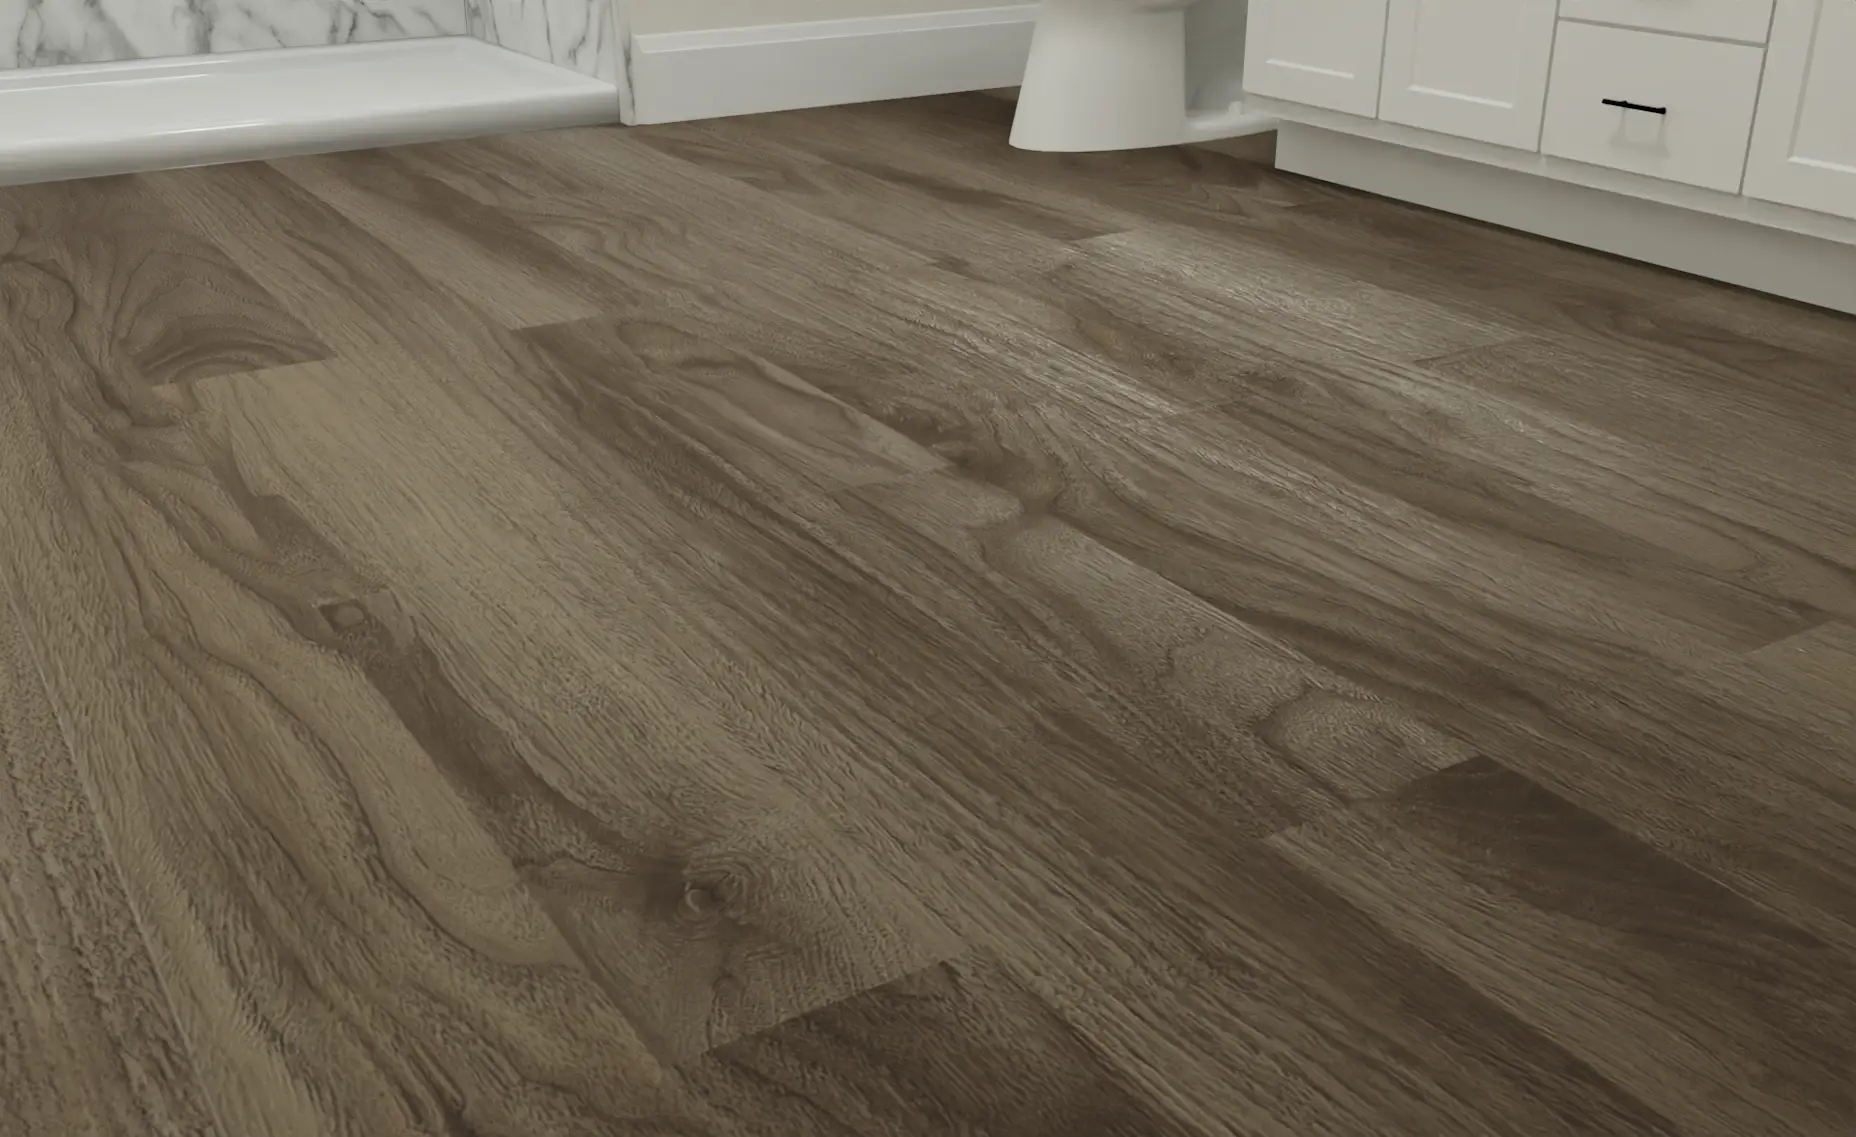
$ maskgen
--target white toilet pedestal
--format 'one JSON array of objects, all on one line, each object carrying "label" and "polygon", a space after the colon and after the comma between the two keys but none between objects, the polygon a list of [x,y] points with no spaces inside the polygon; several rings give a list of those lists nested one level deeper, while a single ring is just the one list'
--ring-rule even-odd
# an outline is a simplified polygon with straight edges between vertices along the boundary
[{"label": "white toilet pedestal", "polygon": [[1187,112],[1186,11],[1194,0],[1041,0],[1010,141],[1015,148],[1043,151],[1073,152],[1133,149],[1228,137],[1274,129],[1275,121],[1265,116],[1244,114],[1240,104],[1203,113]]}]

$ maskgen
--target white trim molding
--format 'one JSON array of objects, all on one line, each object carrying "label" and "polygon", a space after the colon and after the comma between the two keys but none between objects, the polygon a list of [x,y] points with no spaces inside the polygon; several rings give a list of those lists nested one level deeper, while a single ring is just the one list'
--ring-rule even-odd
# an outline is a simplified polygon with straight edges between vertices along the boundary
[{"label": "white trim molding", "polygon": [[1016,5],[689,32],[634,33],[629,58],[637,124],[659,123],[1015,86],[1023,79],[1037,5]]},{"label": "white trim molding", "polygon": [[[1856,315],[1856,223],[1720,194],[1683,187],[1680,203],[1651,188],[1653,180],[1587,166],[1594,176],[1574,181],[1521,168],[1541,157],[1516,151],[1500,164],[1322,126],[1284,122],[1280,129],[1276,160],[1279,169],[1510,228]],[[1615,178],[1635,179],[1627,184],[1595,184]]]}]

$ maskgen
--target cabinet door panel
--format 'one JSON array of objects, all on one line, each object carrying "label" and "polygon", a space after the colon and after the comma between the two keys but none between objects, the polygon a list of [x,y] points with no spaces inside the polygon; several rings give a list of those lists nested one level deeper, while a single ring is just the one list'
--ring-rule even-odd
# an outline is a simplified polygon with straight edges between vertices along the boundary
[{"label": "cabinet door panel", "polygon": [[1556,20],[1557,0],[1390,0],[1380,117],[1388,121],[1527,150],[1538,148]]},{"label": "cabinet door panel", "polygon": [[1377,116],[1388,0],[1251,0],[1246,46],[1245,89],[1251,93],[1369,117]]},{"label": "cabinet door panel", "polygon": [[1778,0],[1744,191],[1750,196],[1856,219],[1856,0]]}]

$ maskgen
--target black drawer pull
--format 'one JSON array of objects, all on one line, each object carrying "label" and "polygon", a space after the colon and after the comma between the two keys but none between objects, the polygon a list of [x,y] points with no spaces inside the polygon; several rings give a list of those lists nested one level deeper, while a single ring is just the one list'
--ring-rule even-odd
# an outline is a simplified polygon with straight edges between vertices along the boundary
[{"label": "black drawer pull", "polygon": [[1623,109],[1659,115],[1665,115],[1669,112],[1667,107],[1656,107],[1634,103],[1630,101],[1606,98],[1600,101],[1605,105],[1618,107]]}]

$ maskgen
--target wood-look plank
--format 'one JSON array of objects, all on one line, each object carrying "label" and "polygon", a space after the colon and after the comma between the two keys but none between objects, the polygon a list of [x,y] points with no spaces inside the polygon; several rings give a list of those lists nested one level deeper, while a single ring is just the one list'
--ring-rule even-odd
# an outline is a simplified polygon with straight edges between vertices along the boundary
[{"label": "wood-look plank", "polygon": [[1672,594],[1678,571],[1646,572],[1596,546],[1555,547],[1550,513],[1524,521],[1549,527],[1519,538],[1487,526],[1488,514],[1439,512],[1452,495],[1402,502],[1399,483],[1319,437],[1275,439],[1238,405],[1116,431],[1053,416],[1043,433],[1000,430],[959,458],[956,470],[1000,487],[1345,676],[1419,706],[1479,744],[1506,747],[1517,738],[1548,741],[1504,756],[1582,805],[1742,886],[1813,930],[1841,938],[1856,926],[1856,817],[1849,813],[1850,774],[1819,743],[1685,687],[1684,673],[1799,630],[1800,616],[1787,605],[1763,604],[1738,583],[1695,574]]},{"label": "wood-look plank", "polygon": [[0,569],[20,618],[0,693],[0,784],[0,920],[32,931],[1,946],[0,1048],[22,1126],[278,1135],[1159,1133],[1181,1137],[1676,1137],[1849,1130],[1856,905],[1851,352],[1856,323],[1271,171],[1266,140],[1089,156],[1011,150],[1007,101],[958,95],[636,130],[572,130],[0,191]]},{"label": "wood-look plank", "polygon": [[937,1137],[957,1133],[983,1133],[1006,1137],[1186,1137],[1191,1132],[1138,1093],[1053,1011],[998,964],[981,955],[944,962],[717,1050],[681,1071],[683,1091],[709,1116],[728,1119],[707,1132],[780,1137],[800,1133],[854,1137]]},{"label": "wood-look plank", "polygon": [[610,129],[582,129],[415,147],[401,152],[402,160],[603,269],[623,294],[623,304],[653,300],[668,293],[708,295],[718,287],[747,283],[773,293],[812,281],[925,266],[933,259],[876,235],[808,213],[726,177],[658,152]]},{"label": "wood-look plank", "polygon": [[8,318],[25,332],[43,329],[55,312],[67,320],[57,333],[105,384],[147,386],[325,358],[329,351],[316,336],[197,230],[182,223],[133,176],[0,188],[0,272],[7,277],[9,302]]},{"label": "wood-look plank", "polygon": [[1071,254],[1069,243],[1111,231],[1101,224],[981,186],[975,187],[929,174],[908,174],[883,164],[881,154],[859,159],[835,151],[829,159],[809,152],[806,143],[819,137],[816,127],[804,126],[791,140],[779,127],[805,120],[776,114],[749,131],[723,120],[654,127],[637,135],[643,145],[740,181],[806,211],[852,224],[947,264],[979,269],[985,275],[1035,272],[1058,265]]},{"label": "wood-look plank", "polygon": [[1856,753],[1856,626],[1834,621],[1702,671],[1694,680],[1697,686],[1754,713],[1824,741],[1827,750]]},{"label": "wood-look plank", "polygon": [[1688,319],[1702,321],[1732,334],[1790,351],[1800,351],[1830,359],[1848,359],[1856,355],[1856,316],[1825,310],[1739,289],[1704,287],[1693,296],[1669,305],[1671,313]]},{"label": "wood-look plank", "polygon": [[156,975],[112,855],[102,836],[12,605],[16,599],[0,584],[0,946],[0,1130],[12,1134],[84,1134],[104,1137],[221,1137],[202,1096],[191,1058]]},{"label": "wood-look plank", "polygon": [[516,328],[582,318],[596,314],[617,295],[600,275],[541,236],[498,211],[411,165],[397,151],[367,151],[283,159],[270,164],[403,256],[429,278],[441,282],[505,327]]},{"label": "wood-look plank", "polygon": [[1856,1126],[1855,960],[1489,759],[1479,758],[1413,783],[1384,802],[1350,809],[1272,838],[1272,843],[1386,926],[1543,1030],[1694,1135],[1747,1133],[1842,1134]]},{"label": "wood-look plank", "polygon": [[1734,463],[1713,467],[1686,462],[1667,451],[1424,367],[1390,366],[1359,353],[1328,350],[1324,364],[1283,357],[1252,366],[1225,408],[1233,418],[1345,479],[1516,545],[1548,563],[1581,565],[1620,580],[1644,608],[1693,619],[1696,599],[1709,597],[1707,622],[1734,629],[1727,641],[1753,646],[1856,608],[1856,576],[1849,571],[1845,534],[1804,494],[1763,493],[1758,509],[1733,477]]},{"label": "wood-look plank", "polygon": [[[1580,522],[1589,551],[1554,534],[1560,519],[1522,500],[1499,528],[1488,525],[1495,502],[1473,508],[1446,492],[1422,495],[1427,480],[1383,474],[1400,460],[1395,439],[1383,437],[1378,451],[1362,451],[1356,439],[1345,454],[1318,430],[1286,431],[1251,410],[1294,403],[1295,397],[1258,396],[1125,429],[1047,411],[1021,429],[979,439],[954,463],[961,474],[995,485],[1065,520],[1267,630],[1303,631],[1302,620],[1353,628],[1363,656],[1346,669],[1391,678],[1396,657],[1442,663],[1432,652],[1454,639],[1481,658],[1451,676],[1490,697],[1514,694],[1487,682],[1533,658],[1570,657],[1548,666],[1571,673],[1683,661],[1756,647],[1809,626],[1816,620],[1729,583],[1690,574],[1680,594],[1669,588],[1683,574],[1649,569],[1641,582],[1631,561],[1604,549],[1628,550],[1627,538],[1606,536],[1600,522]],[[1436,430],[1441,419],[1434,406],[1412,410],[1412,419]],[[1291,393],[1299,375],[1291,368],[1276,377]],[[1455,619],[1469,622],[1474,632],[1452,629]]]},{"label": "wood-look plank", "polygon": [[1632,322],[1648,312],[1721,291],[1719,286],[1648,265],[1364,193],[1332,192],[1271,217],[1275,225],[1251,227],[1245,237],[1302,254],[1381,285],[1481,312],[1498,312],[1528,322],[1537,332],[1560,331],[1629,339]]},{"label": "wood-look plank", "polygon": [[[987,629],[1005,614],[1032,652],[1014,666],[1021,675],[1056,666],[1050,688],[1100,710],[1132,736],[1127,751],[1148,755],[1149,767],[1129,788],[1152,799],[1146,810],[1157,826],[1169,802],[1198,802],[1209,814],[1204,840],[1220,830],[1259,836],[1353,800],[1391,791],[1415,777],[1470,757],[1470,747],[1395,703],[1376,698],[1102,546],[1043,510],[1004,491],[955,477],[929,476],[864,488],[855,495],[929,542],[910,542],[906,563],[936,565],[935,575],[913,572],[908,592],[935,599],[943,622],[958,620],[965,634],[991,657],[1005,656],[1008,647]],[[1099,777],[1112,782],[1118,771],[1098,758]]]},{"label": "wood-look plank", "polygon": [[672,424],[677,434],[752,471],[768,483],[805,478],[822,491],[884,481],[942,467],[944,460],[754,352],[706,338],[676,323],[640,319],[587,321],[535,329],[521,338],[538,350],[542,364],[527,369],[539,378],[544,400],[562,407],[581,430],[584,441],[616,446],[647,415]]},{"label": "wood-look plank", "polygon": [[744,133],[765,127],[822,157],[857,163],[862,169],[904,182],[930,178],[933,183],[988,190],[1116,232],[1160,223],[1225,234],[1246,229],[1287,207],[1325,199],[1337,191],[1314,182],[1277,173],[1249,147],[1162,147],[1120,152],[1069,154],[1020,151],[1009,147],[1012,105],[979,94],[959,94],[860,107],[829,108],[739,122],[733,129]]},{"label": "wood-look plank", "polygon": [[610,1113],[621,1086],[659,1071],[646,1043],[569,944],[527,882],[359,667],[338,652],[350,604],[373,587],[367,572],[340,560],[268,488],[249,481],[218,438],[200,429],[193,387],[250,380],[255,374],[206,377],[182,388],[110,385],[63,335],[78,301],[37,274],[2,273],[9,312],[38,314],[0,339],[0,479],[10,488],[0,518],[0,556],[87,791],[214,1111],[229,1132],[309,1136],[430,1132],[445,1124],[490,1134],[577,1133]]},{"label": "wood-look plank", "polygon": [[[1034,646],[1061,631],[1062,601],[1030,602],[997,584],[975,585],[961,562],[863,507],[858,518],[833,518],[828,499],[767,481],[771,457],[743,458],[754,438],[725,430],[693,435],[681,417],[628,412],[626,436],[568,440],[590,428],[569,406],[529,397],[507,376],[449,410],[406,372],[389,385],[339,366],[314,365],[201,389],[237,434],[239,452],[275,465],[271,479],[315,491],[302,507],[322,528],[422,584],[407,592],[435,645],[466,643],[499,675],[536,669],[512,629],[560,643],[545,607],[563,570],[597,564],[603,605],[578,597],[582,633],[599,645],[599,669],[561,653],[546,660],[553,684],[525,698],[520,719],[574,732],[577,717],[615,714],[629,692],[676,689],[679,721],[726,712],[733,740],[870,850],[876,862],[964,938],[983,937],[1037,975],[1037,992],[1079,1015],[1113,1061],[1143,1065],[1135,1084],[1217,1131],[1242,1114],[1277,1132],[1468,1132],[1545,1131],[1554,1116],[1585,1118],[1593,1132],[1660,1132],[1660,1121],[1359,922],[1336,928],[1309,914],[1337,946],[1319,960],[1326,1019],[1309,1028],[1305,951],[1274,938],[1272,922],[1204,925],[1206,911],[1322,911],[1318,892],[1236,858],[1246,847],[1232,830],[1268,831],[1244,800],[1198,805],[1178,791],[1194,774],[1158,711],[1100,681],[1073,692],[1075,671]],[[1272,751],[1326,764],[1335,781],[1373,789],[1377,759],[1425,764],[1449,753],[1447,741],[1344,687],[1313,691],[1280,653],[1184,667],[1181,690],[1212,708],[1261,682],[1285,705],[1252,728],[1259,763]],[[540,561],[507,529],[492,565],[468,555],[474,510],[525,520],[523,529],[569,534],[572,517],[610,539],[599,555]],[[1327,1102],[1329,1048],[1344,1038],[1398,1036],[1379,1060],[1402,1071]],[[1427,988],[1426,1027],[1411,1024],[1411,994],[1358,1011],[1363,993],[1392,991],[1391,974]],[[421,486],[422,528],[369,495],[380,483]],[[512,472],[536,466],[500,459],[543,438],[566,480]],[[504,595],[508,613],[464,621],[465,595]],[[735,770],[748,801],[780,801],[779,791]],[[1431,1037],[1439,1021],[1455,1036],[1500,1040],[1465,1049]],[[997,629],[1035,627],[1052,628],[1023,647]],[[767,884],[756,917],[768,919],[782,891]],[[1263,994],[1238,977],[1260,967],[1272,977]],[[870,943],[841,925],[839,948]],[[1138,754],[1166,765],[1137,778]],[[1113,639],[1136,651],[1141,632],[1131,628]],[[627,373],[613,369],[603,379],[623,391]],[[1232,1068],[1256,1072],[1233,1088]],[[863,892],[859,911],[883,899]]]},{"label": "wood-look plank", "polygon": [[[1604,345],[1579,337],[1541,335],[1455,353],[1428,362],[1431,368],[1498,391],[1514,394],[1579,420],[1664,450],[1687,464],[1731,471],[1743,480],[1746,495],[1805,490],[1847,530],[1849,501],[1856,499],[1856,472],[1849,464],[1856,412],[1856,364],[1738,341],[1746,353],[1729,366],[1672,360],[1617,344]],[[1725,343],[1729,332],[1694,340]],[[1746,356],[1765,358],[1764,368]]]},{"label": "wood-look plank", "polygon": [[[513,214],[602,267],[630,289],[622,311],[696,319],[717,338],[758,345],[774,339],[814,349],[814,359],[783,358],[791,366],[846,372],[868,382],[892,381],[902,398],[924,389],[950,389],[951,399],[986,397],[979,385],[1010,394],[1027,387],[1027,397],[1065,397],[1118,416],[1146,417],[1217,398],[1228,361],[1217,352],[1194,351],[1119,314],[1114,303],[1069,313],[1031,294],[982,286],[962,274],[914,260],[896,263],[900,245],[752,193],[763,218],[769,208],[788,240],[777,250],[764,248],[770,233],[730,234],[728,251],[703,247],[713,234],[636,234],[585,223],[610,205],[595,187],[612,178],[607,166],[632,160],[608,135],[555,132],[472,148],[424,148],[415,152],[422,166]],[[1009,258],[978,233],[968,256]],[[651,153],[668,177],[700,170]],[[939,374],[924,374],[924,365],[944,362]]]},{"label": "wood-look plank", "polygon": [[[280,485],[297,523],[346,561],[373,564],[378,587],[330,612],[346,657],[516,865],[522,880],[655,1054],[671,1063],[943,959],[959,946],[903,889],[835,833],[834,823],[772,777],[757,759],[767,748],[804,744],[804,723],[738,689],[751,681],[725,644],[708,647],[700,634],[709,616],[686,590],[691,566],[743,557],[716,537],[688,486],[716,458],[691,448],[661,488],[640,477],[603,486],[603,501],[553,473],[586,443],[550,435],[549,407],[520,408],[459,390],[467,374],[438,379],[349,359],[201,386],[200,397],[241,467],[260,483]],[[641,401],[595,414],[596,428],[631,422],[632,437],[589,440],[602,447],[647,445],[649,415],[680,411]],[[505,374],[485,382],[494,390],[521,378]],[[765,431],[739,431],[756,446]]]},{"label": "wood-look plank", "polygon": [[1216,313],[1209,326],[1250,325],[1254,336],[1313,353],[1325,344],[1344,343],[1368,349],[1386,362],[1404,362],[1508,342],[1526,333],[1522,325],[1463,313],[1429,300],[1400,294],[1259,243],[1209,242],[1188,230],[1156,227],[1083,241],[1086,256],[1070,260],[1054,272],[1057,288],[1101,297],[1186,294]]}]

